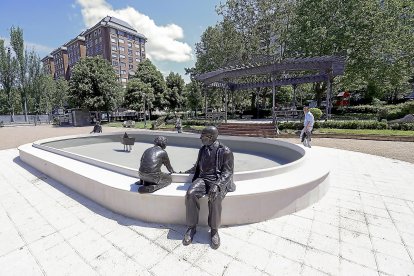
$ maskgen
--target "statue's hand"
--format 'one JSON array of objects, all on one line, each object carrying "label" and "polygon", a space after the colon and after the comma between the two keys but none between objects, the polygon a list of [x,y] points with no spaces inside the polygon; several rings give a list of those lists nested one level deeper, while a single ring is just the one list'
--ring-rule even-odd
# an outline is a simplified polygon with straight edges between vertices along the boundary
[{"label": "statue's hand", "polygon": [[219,193],[219,189],[217,185],[214,185],[214,186],[210,188],[209,193],[209,195],[208,196],[210,201],[213,201],[218,197]]}]

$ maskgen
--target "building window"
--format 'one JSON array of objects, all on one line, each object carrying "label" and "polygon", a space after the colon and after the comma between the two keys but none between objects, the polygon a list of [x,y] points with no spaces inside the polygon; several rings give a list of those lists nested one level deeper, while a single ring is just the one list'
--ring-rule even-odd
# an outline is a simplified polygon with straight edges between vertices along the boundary
[{"label": "building window", "polygon": [[126,67],[126,63],[124,62],[120,62],[120,66],[122,67]]},{"label": "building window", "polygon": [[133,58],[131,57],[129,57],[129,63],[133,63]]},{"label": "building window", "polygon": [[134,59],[137,61],[135,62],[140,62],[140,59],[138,58]]},{"label": "building window", "polygon": [[113,45],[112,44],[112,48],[111,46],[112,51],[116,51],[117,49],[117,47]]},{"label": "building window", "polygon": [[119,39],[119,43],[124,43],[124,40],[120,38]]},{"label": "building window", "polygon": [[125,48],[121,46],[119,46],[119,50],[120,52],[124,52],[125,50]]},{"label": "building window", "polygon": [[120,54],[120,56],[119,54],[120,58],[125,59],[125,55]]},{"label": "building window", "polygon": [[98,34],[102,33],[101,32],[101,29],[98,29]]},{"label": "building window", "polygon": [[128,55],[131,56],[132,56],[133,52],[132,50],[128,49]]},{"label": "building window", "polygon": [[132,47],[132,43],[130,42],[128,42],[128,47],[131,48]]},{"label": "building window", "polygon": [[117,66],[118,66],[118,62],[116,61],[112,61],[112,65]]},{"label": "building window", "polygon": [[124,74],[125,76],[126,72],[125,70],[121,70],[121,74]]},{"label": "building window", "polygon": [[111,41],[112,43],[116,43],[116,39],[112,37],[111,36]]},{"label": "building window", "polygon": [[126,83],[127,81],[127,79],[126,78],[122,78],[121,81],[122,83]]},{"label": "building window", "polygon": [[129,64],[129,69],[133,69],[134,68],[133,64]]},{"label": "building window", "polygon": [[117,58],[118,57],[117,54],[112,54],[112,58]]},{"label": "building window", "polygon": [[137,55],[135,56],[140,56],[140,52],[138,51],[137,50],[135,54]]}]

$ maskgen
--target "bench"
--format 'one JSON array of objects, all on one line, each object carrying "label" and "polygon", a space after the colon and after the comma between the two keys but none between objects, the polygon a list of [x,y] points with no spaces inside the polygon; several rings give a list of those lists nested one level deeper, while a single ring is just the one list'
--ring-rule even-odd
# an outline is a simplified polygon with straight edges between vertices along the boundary
[{"label": "bench", "polygon": [[123,127],[131,128],[129,127],[135,127],[135,121],[129,120],[123,122]]}]

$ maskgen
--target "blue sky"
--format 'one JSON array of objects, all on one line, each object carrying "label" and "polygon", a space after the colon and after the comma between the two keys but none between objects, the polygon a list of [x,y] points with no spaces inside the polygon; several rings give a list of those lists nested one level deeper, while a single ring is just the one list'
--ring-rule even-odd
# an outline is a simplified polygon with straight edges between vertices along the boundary
[{"label": "blue sky", "polygon": [[147,37],[147,53],[152,61],[165,76],[171,71],[180,73],[188,83],[189,77],[184,75],[184,67],[193,67],[195,60],[194,51],[195,43],[199,41],[202,33],[208,26],[215,25],[220,18],[215,11],[215,6],[219,4],[221,0],[177,0],[173,1],[159,0],[41,0],[37,1],[31,0],[5,0],[0,5],[0,37],[8,42],[10,26],[18,26],[23,29],[26,46],[29,50],[34,49],[42,58],[54,49],[65,43],[87,28],[95,24],[102,18],[107,15],[115,16],[126,21]]}]

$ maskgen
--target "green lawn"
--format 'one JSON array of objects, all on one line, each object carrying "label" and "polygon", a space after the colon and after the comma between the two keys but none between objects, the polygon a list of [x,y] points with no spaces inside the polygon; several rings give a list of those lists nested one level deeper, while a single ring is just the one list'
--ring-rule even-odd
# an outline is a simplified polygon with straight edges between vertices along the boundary
[{"label": "green lawn", "polygon": [[414,136],[414,131],[391,130],[386,129],[386,130],[364,129],[338,129],[318,128],[320,129],[315,129],[314,133],[318,133],[329,134],[329,133],[336,134],[342,134],[361,135],[375,135],[396,136]]}]

